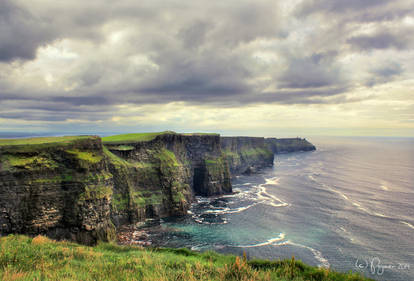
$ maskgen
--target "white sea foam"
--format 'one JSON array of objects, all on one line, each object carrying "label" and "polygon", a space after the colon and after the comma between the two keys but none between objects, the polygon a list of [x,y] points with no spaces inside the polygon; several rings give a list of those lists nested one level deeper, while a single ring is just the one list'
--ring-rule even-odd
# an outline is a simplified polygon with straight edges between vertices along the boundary
[{"label": "white sea foam", "polygon": [[273,178],[265,179],[265,184],[267,184],[278,185],[279,183],[280,178],[276,177]]},{"label": "white sea foam", "polygon": [[272,246],[281,246],[290,245],[299,247],[307,249],[312,252],[312,253],[315,258],[319,262],[318,266],[320,267],[329,268],[330,264],[327,258],[326,259],[320,251],[308,246],[296,243],[294,243],[288,240],[284,240],[286,236],[285,233],[281,233],[276,237],[272,238],[264,242],[250,245],[241,245],[235,246],[233,247],[246,248],[259,247],[271,245]]},{"label": "white sea foam", "polygon": [[277,197],[267,192],[266,189],[263,184],[257,187],[259,191],[257,194],[257,197],[260,202],[261,203],[272,206],[277,207],[285,207],[290,205]]},{"label": "white sea foam", "polygon": [[256,203],[254,203],[247,206],[235,208],[228,208],[228,207],[220,209],[210,209],[205,211],[204,213],[215,214],[230,214],[239,213],[244,211],[258,204]]},{"label": "white sea foam", "polygon": [[236,246],[234,247],[245,248],[260,247],[270,245],[272,245],[277,242],[284,240],[285,236],[285,234],[284,233],[280,233],[279,236],[270,239],[264,242],[256,244],[248,245],[242,245]]},{"label": "white sea foam", "polygon": [[320,251],[308,246],[291,242],[289,244],[291,245],[300,247],[305,248],[311,251],[316,260],[318,260],[319,263],[318,266],[319,267],[329,268],[330,266],[328,259],[326,259]]},{"label": "white sea foam", "polygon": [[409,223],[404,221],[400,221],[401,223],[406,225],[412,229],[414,229],[414,226],[413,225]]},{"label": "white sea foam", "polygon": [[342,197],[344,199],[349,202],[360,210],[372,216],[376,216],[386,218],[393,218],[384,214],[372,211],[364,207],[358,202],[354,200],[352,200],[347,196],[341,192],[332,188],[331,187],[324,184],[321,184],[325,187],[332,192],[336,193]]},{"label": "white sea foam", "polygon": [[381,184],[381,188],[385,191],[388,191],[389,189],[389,187],[383,184],[382,186]]}]

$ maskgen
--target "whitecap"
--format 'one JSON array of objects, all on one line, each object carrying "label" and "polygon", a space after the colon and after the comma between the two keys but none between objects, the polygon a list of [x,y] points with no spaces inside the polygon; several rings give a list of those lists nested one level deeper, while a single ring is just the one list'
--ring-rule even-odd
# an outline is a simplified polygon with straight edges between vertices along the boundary
[{"label": "whitecap", "polygon": [[411,224],[405,221],[400,221],[401,223],[406,225],[412,229],[414,229],[414,226]]},{"label": "whitecap", "polygon": [[265,184],[267,184],[278,185],[279,183],[280,178],[276,177],[273,178],[265,179]]},{"label": "whitecap", "polygon": [[257,197],[259,200],[263,200],[260,203],[276,207],[285,207],[290,205],[279,198],[273,195],[268,193],[265,188],[264,185],[260,185],[258,186],[259,192],[257,193]]},{"label": "whitecap", "polygon": [[330,268],[330,264],[327,258],[326,259],[320,251],[308,246],[300,244],[290,242],[289,244],[291,245],[300,247],[305,248],[311,251],[316,260],[319,262],[318,267]]},{"label": "whitecap", "polygon": [[248,245],[241,245],[235,246],[233,247],[245,248],[258,247],[270,245],[274,245],[273,244],[282,240],[284,240],[285,236],[285,234],[284,233],[280,233],[279,236],[270,239],[264,242],[256,244]]},{"label": "whitecap", "polygon": [[235,208],[232,209],[227,207],[228,208],[218,209],[214,209],[206,210],[205,213],[216,214],[230,214],[239,213],[244,211],[256,205],[257,205],[257,203],[253,203],[253,204],[247,206]]},{"label": "whitecap", "polygon": [[381,185],[381,187],[384,191],[388,191],[389,189],[389,187],[385,185]]}]

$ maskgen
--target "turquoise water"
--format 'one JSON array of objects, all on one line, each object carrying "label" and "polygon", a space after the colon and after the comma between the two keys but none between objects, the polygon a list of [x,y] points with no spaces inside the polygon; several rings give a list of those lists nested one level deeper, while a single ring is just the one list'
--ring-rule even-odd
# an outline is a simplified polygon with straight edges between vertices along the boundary
[{"label": "turquoise water", "polygon": [[274,167],[252,176],[239,176],[233,182],[235,194],[211,198],[197,198],[198,202],[193,205],[187,216],[164,219],[150,229],[154,245],[173,247],[186,247],[202,251],[209,249],[224,253],[242,254],[244,250],[248,257],[274,259],[294,257],[314,266],[330,267],[340,271],[357,271],[377,280],[414,280],[414,139],[378,138],[323,138],[310,140],[317,146],[318,151],[276,155]]}]

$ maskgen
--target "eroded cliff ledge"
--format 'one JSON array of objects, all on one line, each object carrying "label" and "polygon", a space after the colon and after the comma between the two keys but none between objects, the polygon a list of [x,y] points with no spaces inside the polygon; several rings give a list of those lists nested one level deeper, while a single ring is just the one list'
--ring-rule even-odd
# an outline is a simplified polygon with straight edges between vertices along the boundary
[{"label": "eroded cliff ledge", "polygon": [[[185,214],[196,195],[205,196],[218,195],[232,192],[231,181],[231,174],[250,173],[273,164],[273,152],[282,152],[287,149],[276,148],[274,139],[243,137],[221,137],[216,134],[179,134],[172,132],[121,135],[102,138],[91,136],[43,138],[12,140],[0,140],[0,234],[17,233],[44,234],[53,238],[74,240],[86,244],[94,244],[98,240],[114,240],[117,225],[139,222],[145,219]],[[302,150],[310,150],[302,142],[289,140],[290,147],[297,146],[293,151]]]}]

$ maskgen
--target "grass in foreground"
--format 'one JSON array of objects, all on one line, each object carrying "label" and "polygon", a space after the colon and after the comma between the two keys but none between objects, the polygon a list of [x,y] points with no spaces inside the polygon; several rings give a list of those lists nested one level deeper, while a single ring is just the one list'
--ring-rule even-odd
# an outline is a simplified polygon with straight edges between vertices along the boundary
[{"label": "grass in foreground", "polygon": [[129,280],[260,280],[370,280],[353,273],[344,274],[308,266],[299,261],[293,260],[277,261],[273,262],[260,260],[254,260],[248,261],[244,258],[223,255],[212,252],[199,253],[184,249],[146,249],[102,243],[95,247],[89,247],[67,242],[57,242],[42,236],[31,238],[20,235],[11,235],[0,238],[0,280]]}]

